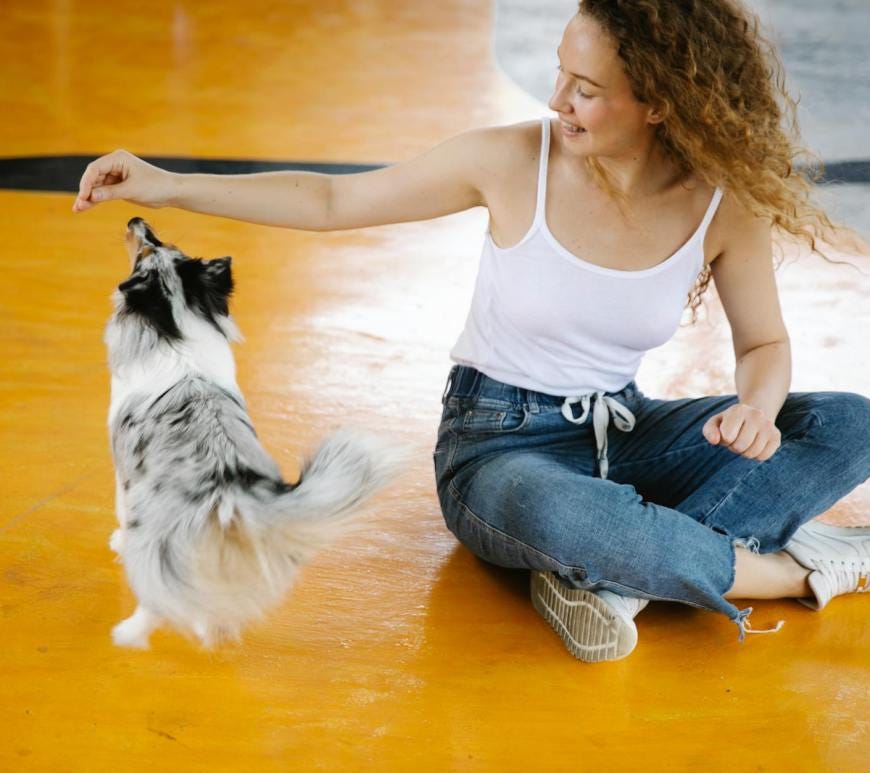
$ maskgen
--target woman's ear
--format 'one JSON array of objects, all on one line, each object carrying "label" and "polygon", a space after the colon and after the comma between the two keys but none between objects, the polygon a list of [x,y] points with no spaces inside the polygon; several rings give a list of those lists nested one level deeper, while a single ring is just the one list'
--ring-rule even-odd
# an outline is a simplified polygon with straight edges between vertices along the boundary
[{"label": "woman's ear", "polygon": [[650,106],[647,111],[647,123],[655,125],[664,121],[667,116],[668,111],[666,107],[662,106]]}]

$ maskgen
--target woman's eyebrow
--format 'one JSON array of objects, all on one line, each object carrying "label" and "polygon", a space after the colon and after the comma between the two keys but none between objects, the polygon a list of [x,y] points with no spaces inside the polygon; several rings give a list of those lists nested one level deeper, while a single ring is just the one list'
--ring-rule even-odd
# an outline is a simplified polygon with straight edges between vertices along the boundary
[{"label": "woman's eyebrow", "polygon": [[[570,75],[576,78],[588,81],[588,82],[597,87],[602,89],[606,88],[606,87],[596,82],[587,76],[581,74],[577,74],[572,72],[566,71]],[[557,50],[557,55],[561,62],[561,58],[558,47]]]}]

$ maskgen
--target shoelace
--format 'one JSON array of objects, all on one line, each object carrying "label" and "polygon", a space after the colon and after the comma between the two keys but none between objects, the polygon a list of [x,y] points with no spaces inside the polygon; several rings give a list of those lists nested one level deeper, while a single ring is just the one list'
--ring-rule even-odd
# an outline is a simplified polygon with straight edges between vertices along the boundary
[{"label": "shoelace", "polygon": [[[588,415],[591,402],[593,409],[593,425],[597,448],[597,457],[601,478],[607,478],[608,470],[607,447],[608,449],[607,430],[611,414],[616,427],[622,431],[627,432],[634,428],[636,419],[634,415],[630,410],[613,398],[600,391],[576,397],[566,397],[562,404],[561,411],[564,417],[569,421],[576,424],[581,424],[585,422]],[[583,410],[581,417],[574,418],[571,406],[577,402],[581,403]]]},{"label": "shoelace", "polygon": [[831,583],[833,588],[833,596],[854,592],[870,592],[870,575],[864,571],[866,564],[866,559],[854,558],[856,559],[822,560],[815,562],[818,570],[822,572]]}]

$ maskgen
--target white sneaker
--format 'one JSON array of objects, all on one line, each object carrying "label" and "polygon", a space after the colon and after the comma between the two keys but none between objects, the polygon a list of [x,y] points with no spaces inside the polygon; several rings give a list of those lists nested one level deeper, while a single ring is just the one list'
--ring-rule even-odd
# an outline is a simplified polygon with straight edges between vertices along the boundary
[{"label": "white sneaker", "polygon": [[802,598],[796,599],[806,606],[817,611],[823,609],[832,597],[853,592],[864,592],[870,590],[870,527],[834,527],[815,520],[802,525],[783,549],[805,568],[812,570],[807,580],[816,598]]},{"label": "white sneaker", "polygon": [[562,581],[552,572],[533,571],[531,573],[531,597],[535,608],[562,638],[569,651],[576,657],[586,662],[595,662],[620,659],[631,653],[637,644],[637,629],[633,618],[650,603],[648,599],[625,596],[606,590],[590,590],[572,588]]}]

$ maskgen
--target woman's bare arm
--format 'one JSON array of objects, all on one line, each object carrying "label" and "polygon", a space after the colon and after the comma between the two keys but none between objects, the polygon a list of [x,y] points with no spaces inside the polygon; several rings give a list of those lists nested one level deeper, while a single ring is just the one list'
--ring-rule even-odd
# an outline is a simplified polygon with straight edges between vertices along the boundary
[{"label": "woman's bare arm", "polygon": [[332,231],[435,218],[485,204],[483,192],[504,147],[499,148],[509,136],[507,127],[491,127],[470,130],[447,139],[416,158],[366,173],[335,175],[298,171],[285,171],[238,175],[187,174],[171,173],[149,164],[121,148],[90,163],[83,175],[73,211],[84,211],[104,201],[119,199],[154,207],[170,206],[200,213],[261,224],[312,231]]},{"label": "woman's bare arm", "polygon": [[307,230],[325,230],[331,175],[300,171],[280,171],[234,175],[218,175],[199,173],[173,175],[173,188],[167,202],[168,206],[206,214],[260,224]]},{"label": "woman's bare arm", "polygon": [[446,140],[413,159],[366,173],[330,176],[330,185],[324,217],[324,230],[342,230],[402,222],[426,220],[485,205],[484,191],[491,173],[487,159],[493,157],[499,137],[506,131],[500,127],[486,127],[467,131]]}]

